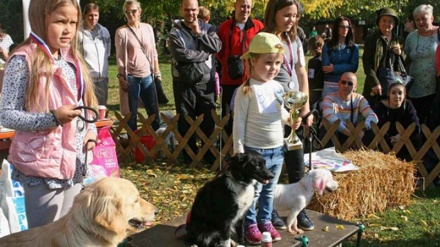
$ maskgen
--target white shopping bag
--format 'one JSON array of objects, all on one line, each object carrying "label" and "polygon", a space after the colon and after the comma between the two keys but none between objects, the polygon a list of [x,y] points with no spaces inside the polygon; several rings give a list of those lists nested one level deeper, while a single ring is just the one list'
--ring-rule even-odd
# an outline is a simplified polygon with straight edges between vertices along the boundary
[{"label": "white shopping bag", "polygon": [[13,166],[6,160],[4,160],[2,166],[2,175],[0,178],[0,184],[1,188],[0,193],[0,206],[3,212],[9,223],[9,227],[10,233],[13,233],[29,229],[28,228],[27,219],[25,209],[24,194],[24,190],[20,183],[10,178],[13,170]]}]

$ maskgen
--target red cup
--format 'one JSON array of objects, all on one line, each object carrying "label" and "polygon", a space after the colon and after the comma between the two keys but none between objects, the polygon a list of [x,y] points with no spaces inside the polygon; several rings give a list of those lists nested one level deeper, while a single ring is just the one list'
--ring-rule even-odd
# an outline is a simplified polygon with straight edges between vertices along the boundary
[{"label": "red cup", "polygon": [[99,120],[101,120],[105,119],[106,111],[106,106],[102,105],[100,105],[98,106],[99,114]]}]

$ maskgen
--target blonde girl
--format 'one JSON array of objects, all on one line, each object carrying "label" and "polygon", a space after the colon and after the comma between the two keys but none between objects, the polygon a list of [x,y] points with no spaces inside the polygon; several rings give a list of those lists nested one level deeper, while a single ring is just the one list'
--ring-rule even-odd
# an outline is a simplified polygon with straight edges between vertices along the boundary
[{"label": "blonde girl", "polygon": [[[281,236],[273,226],[271,222],[271,214],[273,206],[273,190],[278,181],[283,162],[284,147],[283,137],[284,131],[283,126],[288,120],[288,114],[283,105],[283,87],[274,79],[280,69],[283,59],[283,47],[279,38],[273,34],[261,32],[252,39],[249,47],[249,51],[242,56],[249,68],[250,79],[238,88],[236,92],[234,107],[234,121],[233,125],[234,153],[241,153],[252,150],[261,153],[265,159],[267,168],[275,175],[267,184],[256,183],[255,188],[255,194],[253,203],[245,217],[245,238],[251,244],[257,244],[261,242],[261,233],[266,231],[270,232],[274,241],[280,240]],[[258,201],[259,208],[258,212],[254,209]],[[294,127],[298,127],[299,123]]]},{"label": "blonde girl", "polygon": [[6,66],[3,93],[0,106],[0,118],[3,125],[16,131],[10,147],[8,159],[14,169],[11,177],[24,186],[26,214],[29,228],[40,226],[55,221],[67,213],[71,206],[74,198],[80,191],[83,178],[86,173],[84,153],[95,146],[96,138],[96,126],[83,121],[92,119],[93,114],[89,114],[77,107],[87,106],[95,108],[97,103],[92,82],[88,76],[86,67],[77,48],[77,35],[82,12],[77,0],[32,0],[29,7],[29,17],[32,33],[12,54]]}]

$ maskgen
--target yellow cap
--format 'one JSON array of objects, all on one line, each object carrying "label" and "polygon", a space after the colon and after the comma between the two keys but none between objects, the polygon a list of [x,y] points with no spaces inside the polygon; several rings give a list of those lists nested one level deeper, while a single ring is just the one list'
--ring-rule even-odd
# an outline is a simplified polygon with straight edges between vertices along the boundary
[{"label": "yellow cap", "polygon": [[283,53],[284,51],[283,46],[279,37],[273,34],[265,32],[261,32],[256,35],[255,35],[251,41],[247,52],[243,54],[243,55],[239,58],[244,59],[250,58],[250,54],[253,53],[260,54]]}]

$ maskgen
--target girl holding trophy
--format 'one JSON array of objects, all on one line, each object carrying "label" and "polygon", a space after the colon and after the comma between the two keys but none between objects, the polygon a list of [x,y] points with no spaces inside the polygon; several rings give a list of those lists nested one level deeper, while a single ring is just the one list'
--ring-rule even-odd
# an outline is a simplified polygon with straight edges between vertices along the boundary
[{"label": "girl holding trophy", "polygon": [[[283,88],[274,78],[278,73],[283,60],[284,49],[280,40],[275,34],[260,32],[250,42],[249,50],[241,58],[245,60],[249,72],[250,78],[237,89],[235,98],[233,130],[234,142],[234,153],[241,153],[252,150],[261,153],[266,161],[267,168],[274,174],[274,178],[270,180],[265,184],[257,183],[255,187],[255,194],[253,202],[245,217],[245,238],[251,244],[260,244],[263,232],[270,232],[274,242],[282,239],[270,220],[273,208],[273,191],[278,181],[283,164],[285,148],[283,139],[285,123],[290,123],[290,117],[284,106],[283,98],[284,92]],[[300,126],[300,121],[296,121],[291,127],[295,129]],[[259,207],[258,213],[255,207],[258,201]]]}]

